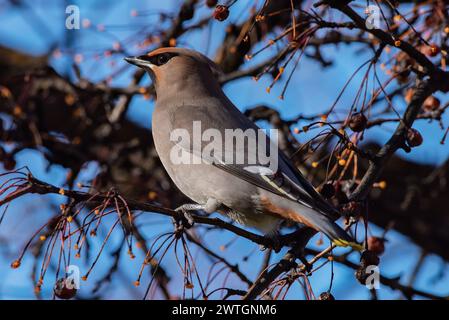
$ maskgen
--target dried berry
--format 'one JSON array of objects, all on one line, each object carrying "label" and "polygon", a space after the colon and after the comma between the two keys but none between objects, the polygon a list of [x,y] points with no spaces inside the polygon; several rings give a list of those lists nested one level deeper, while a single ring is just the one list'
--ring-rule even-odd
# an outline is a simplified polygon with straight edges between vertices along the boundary
[{"label": "dried berry", "polygon": [[216,0],[206,0],[206,5],[210,8],[212,8],[216,6],[218,1]]},{"label": "dried berry", "polygon": [[329,292],[324,292],[320,294],[319,299],[320,300],[335,300],[334,296]]},{"label": "dried berry", "polygon": [[219,21],[223,21],[227,19],[229,15],[229,10],[227,6],[223,5],[217,5],[214,11],[213,15],[214,19],[218,20]]},{"label": "dried berry", "polygon": [[73,298],[76,294],[77,290],[73,284],[67,283],[70,282],[66,279],[60,278],[62,279],[58,279],[54,287],[54,292],[55,296],[61,299],[69,299]]},{"label": "dried berry", "polygon": [[366,273],[366,269],[363,267],[361,267],[356,270],[355,275],[356,279],[363,285],[367,284],[366,283],[366,281],[369,275]]},{"label": "dried berry", "polygon": [[16,260],[11,263],[11,268],[16,269],[20,267],[21,263],[21,262],[20,260]]},{"label": "dried berry", "polygon": [[411,128],[407,130],[407,142],[410,147],[416,147],[422,144],[423,142],[423,138],[419,131],[415,129]]},{"label": "dried berry", "polygon": [[359,132],[363,131],[366,127],[367,123],[367,118],[362,114],[364,113],[356,113],[352,115],[349,121],[349,126],[351,130],[355,132]]},{"label": "dried berry", "polygon": [[435,96],[430,96],[424,101],[423,106],[423,107],[425,110],[432,111],[437,110],[440,106],[441,104],[440,100],[434,97]]},{"label": "dried berry", "polygon": [[384,238],[376,237],[369,237],[367,242],[368,246],[368,250],[378,255],[381,255],[385,250],[385,240]]},{"label": "dried berry", "polygon": [[364,250],[362,254],[360,259],[360,263],[362,267],[366,267],[372,265],[378,265],[380,261],[380,259],[376,253],[370,250]]},{"label": "dried berry", "polygon": [[332,198],[335,194],[335,188],[332,183],[327,183],[323,185],[320,191],[321,195],[325,198],[328,199]]},{"label": "dried berry", "polygon": [[425,54],[431,57],[433,57],[437,56],[440,52],[440,48],[435,44],[431,44],[430,46],[426,46]]}]

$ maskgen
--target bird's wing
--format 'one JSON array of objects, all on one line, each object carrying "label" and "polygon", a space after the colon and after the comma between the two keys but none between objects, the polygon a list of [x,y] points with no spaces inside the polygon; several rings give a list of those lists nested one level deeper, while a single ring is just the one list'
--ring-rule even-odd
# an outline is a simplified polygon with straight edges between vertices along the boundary
[{"label": "bird's wing", "polygon": [[288,167],[290,172],[294,176],[295,180],[294,184],[300,185],[305,192],[312,198],[316,209],[317,209],[324,214],[334,218],[339,216],[339,212],[332,206],[320,195],[309,181],[304,178],[304,177],[297,167],[294,166],[284,153],[280,151],[280,157],[282,160],[283,165]]},{"label": "bird's wing", "polygon": [[[277,154],[269,156],[276,156],[277,166],[274,171],[268,164],[252,164],[244,163],[240,164],[223,161],[223,157],[214,157],[216,155],[204,154],[203,149],[207,145],[219,148],[224,146],[223,141],[210,140],[197,143],[183,139],[175,142],[178,146],[190,153],[215,166],[256,186],[285,198],[298,202],[327,216],[335,216],[336,210],[322,198],[314,188],[291,163],[285,155],[277,148]],[[225,129],[256,129],[260,129],[241,113],[237,110],[222,108],[208,108],[196,106],[184,105],[177,108],[175,112],[171,114],[170,124],[172,130],[181,128],[189,132],[190,137],[195,137],[193,121],[201,124],[201,132],[210,129],[218,129],[223,139],[225,135]],[[238,154],[243,153],[243,159],[247,160],[248,154],[248,148],[232,150]],[[269,137],[265,136],[265,140],[269,141]],[[258,144],[256,140],[256,148]],[[256,150],[250,152],[258,152]]]}]

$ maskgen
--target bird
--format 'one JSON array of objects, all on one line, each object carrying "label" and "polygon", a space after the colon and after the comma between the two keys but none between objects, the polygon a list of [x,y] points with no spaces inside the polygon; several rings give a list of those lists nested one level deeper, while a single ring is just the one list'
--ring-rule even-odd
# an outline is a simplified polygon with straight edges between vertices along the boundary
[{"label": "bird", "polygon": [[[246,132],[251,129],[260,133],[260,128],[240,111],[225,94],[219,82],[221,72],[218,66],[206,56],[194,50],[180,47],[163,47],[139,56],[126,57],[125,61],[145,70],[152,80],[155,90],[155,103],[151,125],[155,148],[166,171],[180,191],[193,201],[176,208],[189,216],[190,212],[201,210],[208,214],[217,212],[246,227],[254,228],[273,240],[278,236],[281,223],[286,220],[313,228],[327,236],[334,245],[362,250],[361,245],[356,241],[334,221],[340,215],[337,209],[324,199],[268,135],[263,136],[247,134],[247,144],[238,146],[222,153],[218,152],[223,146],[223,141],[216,141],[218,136],[226,137],[227,132]],[[260,145],[264,142],[270,145],[269,163],[250,162],[251,156],[259,151]],[[174,131],[193,138],[197,129],[202,133],[201,140],[208,131],[210,138],[196,142],[182,136],[174,136]],[[224,153],[231,156],[231,161],[224,161]],[[174,157],[182,153],[185,161]],[[207,146],[214,151],[209,153],[203,150]],[[235,161],[239,156],[241,161]]]}]

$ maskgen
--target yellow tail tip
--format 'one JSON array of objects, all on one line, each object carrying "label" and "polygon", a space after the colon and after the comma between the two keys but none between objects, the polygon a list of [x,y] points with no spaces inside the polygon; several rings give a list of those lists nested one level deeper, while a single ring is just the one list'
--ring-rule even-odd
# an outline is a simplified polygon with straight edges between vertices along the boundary
[{"label": "yellow tail tip", "polygon": [[349,246],[355,250],[359,251],[363,251],[364,249],[363,245],[360,244],[355,242],[348,241],[341,239],[336,239],[332,241],[336,246],[345,247]]}]

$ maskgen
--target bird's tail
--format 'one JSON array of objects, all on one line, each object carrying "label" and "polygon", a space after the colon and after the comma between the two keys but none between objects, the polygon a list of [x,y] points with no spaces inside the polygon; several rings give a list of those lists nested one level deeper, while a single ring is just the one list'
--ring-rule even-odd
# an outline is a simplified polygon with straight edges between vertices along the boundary
[{"label": "bird's tail", "polygon": [[349,246],[358,251],[362,251],[364,249],[362,245],[358,243],[345,231],[331,219],[323,214],[316,211],[312,209],[303,207],[297,211],[301,213],[301,215],[310,227],[325,234],[336,246],[340,246],[345,247]]}]

